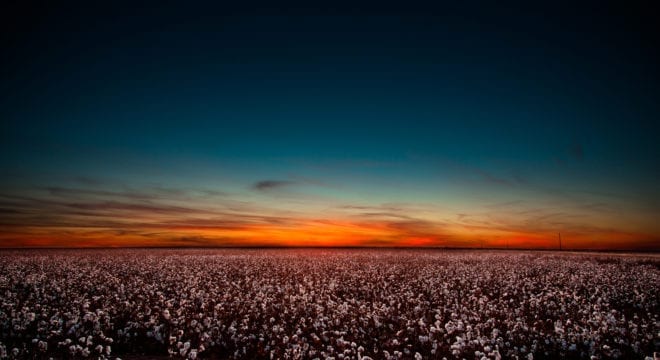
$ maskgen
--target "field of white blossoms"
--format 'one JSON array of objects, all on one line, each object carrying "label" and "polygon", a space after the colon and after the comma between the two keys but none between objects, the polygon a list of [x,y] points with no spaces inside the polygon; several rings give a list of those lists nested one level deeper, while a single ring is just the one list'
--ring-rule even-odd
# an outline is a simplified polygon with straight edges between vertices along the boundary
[{"label": "field of white blossoms", "polygon": [[166,357],[184,358],[379,359],[481,359],[606,358],[645,359],[660,350],[660,260],[657,256],[536,252],[411,250],[276,249],[190,250],[0,250],[0,358],[141,358]]}]

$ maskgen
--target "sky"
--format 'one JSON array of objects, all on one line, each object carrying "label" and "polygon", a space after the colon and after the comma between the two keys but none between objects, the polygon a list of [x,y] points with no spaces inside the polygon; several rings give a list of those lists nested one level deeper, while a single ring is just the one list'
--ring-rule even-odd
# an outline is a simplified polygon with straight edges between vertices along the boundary
[{"label": "sky", "polygon": [[381,2],[345,8],[336,5],[319,8],[254,3],[244,6],[190,2],[19,2],[3,3],[0,100],[0,247],[241,246],[386,246],[558,248],[559,234],[565,249],[660,250],[660,203],[658,35],[651,31],[657,20],[644,4],[601,2],[581,5],[535,4],[514,5],[474,1],[415,7]]}]

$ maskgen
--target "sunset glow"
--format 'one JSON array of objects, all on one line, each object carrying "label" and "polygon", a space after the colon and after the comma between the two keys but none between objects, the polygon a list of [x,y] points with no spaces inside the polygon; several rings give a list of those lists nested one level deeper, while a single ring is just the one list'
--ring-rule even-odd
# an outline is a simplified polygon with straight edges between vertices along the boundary
[{"label": "sunset glow", "polygon": [[173,246],[214,247],[294,246],[331,247],[335,246],[402,247],[531,248],[557,249],[560,231],[564,249],[654,249],[656,236],[653,232],[645,233],[624,224],[614,229],[617,218],[611,217],[609,226],[599,225],[606,220],[601,216],[589,221],[590,212],[556,213],[545,214],[543,210],[534,210],[525,215],[524,204],[501,204],[497,213],[475,211],[472,215],[445,207],[438,206],[430,202],[351,205],[326,199],[320,201],[301,194],[273,194],[259,195],[252,201],[240,201],[240,196],[247,198],[254,196],[249,188],[245,194],[209,196],[183,190],[163,190],[120,192],[66,188],[50,188],[36,191],[31,195],[12,199],[13,210],[4,213],[0,241],[3,247],[154,247]]},{"label": "sunset glow", "polygon": [[144,6],[101,10],[88,4],[73,12],[54,3],[37,9],[25,4],[25,19],[8,25],[1,98],[0,151],[0,247],[398,247],[499,248],[558,249],[560,233],[563,249],[611,249],[660,250],[660,190],[657,59],[656,42],[645,38],[641,12],[632,20],[619,10],[610,12],[621,24],[612,27],[609,15],[600,17],[560,8],[517,13],[489,3],[465,8],[440,4],[426,11],[389,9],[351,13],[302,9],[290,13],[268,6],[258,11],[221,4],[185,10],[171,4],[158,4],[156,13]]}]

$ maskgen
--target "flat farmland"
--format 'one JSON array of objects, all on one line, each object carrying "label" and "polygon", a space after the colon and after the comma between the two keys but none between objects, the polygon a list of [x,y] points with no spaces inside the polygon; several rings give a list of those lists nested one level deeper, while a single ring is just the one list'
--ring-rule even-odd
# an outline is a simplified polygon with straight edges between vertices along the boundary
[{"label": "flat farmland", "polygon": [[469,359],[620,358],[643,359],[660,350],[660,257],[652,254],[612,254],[527,251],[362,249],[98,249],[94,250],[0,250],[0,358],[130,358],[173,357],[177,358],[350,359]]}]

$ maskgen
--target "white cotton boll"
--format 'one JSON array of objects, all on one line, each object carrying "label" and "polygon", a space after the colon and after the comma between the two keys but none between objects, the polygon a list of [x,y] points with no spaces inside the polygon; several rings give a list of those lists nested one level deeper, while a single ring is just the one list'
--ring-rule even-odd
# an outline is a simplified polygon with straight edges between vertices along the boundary
[{"label": "white cotton boll", "polygon": [[362,352],[364,352],[364,348],[361,346],[359,346],[357,350],[357,351],[361,353]]},{"label": "white cotton boll", "polygon": [[95,347],[95,351],[99,353],[99,354],[103,352],[104,349],[102,345],[98,345]]},{"label": "white cotton boll", "polygon": [[502,358],[502,357],[498,350],[496,350],[498,349],[494,350],[493,354],[494,354],[496,360],[501,360]]},{"label": "white cotton boll", "polygon": [[445,324],[445,328],[448,334],[452,334],[455,330],[455,326],[453,322],[451,321],[450,321]]},{"label": "white cotton boll", "polygon": [[189,354],[188,357],[189,359],[194,360],[197,358],[197,351],[196,349],[192,349]]},{"label": "white cotton boll", "polygon": [[418,352],[415,352],[414,357],[415,360],[420,360],[422,359],[422,355]]}]

